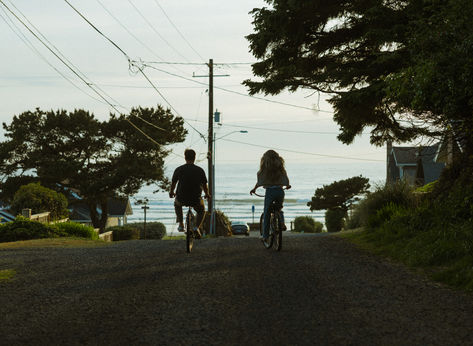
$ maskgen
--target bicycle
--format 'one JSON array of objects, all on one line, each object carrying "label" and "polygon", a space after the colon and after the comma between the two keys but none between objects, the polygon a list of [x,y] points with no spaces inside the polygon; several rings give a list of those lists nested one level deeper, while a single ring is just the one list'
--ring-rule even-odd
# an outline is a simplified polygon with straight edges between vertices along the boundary
[{"label": "bicycle", "polygon": [[195,221],[195,217],[192,211],[192,207],[190,206],[189,205],[188,210],[188,211],[186,215],[186,222],[185,226],[186,234],[186,247],[187,253],[191,252],[193,247],[195,236],[194,231]]},{"label": "bicycle", "polygon": [[[269,236],[267,240],[263,240],[263,244],[266,249],[272,248],[277,251],[281,251],[282,247],[282,238],[283,226],[281,213],[283,206],[281,202],[274,200],[269,207],[268,211],[270,214],[270,223]],[[263,227],[264,211],[260,218],[260,235],[263,236]],[[260,195],[255,192],[254,195],[261,197],[265,197],[264,195]]]}]

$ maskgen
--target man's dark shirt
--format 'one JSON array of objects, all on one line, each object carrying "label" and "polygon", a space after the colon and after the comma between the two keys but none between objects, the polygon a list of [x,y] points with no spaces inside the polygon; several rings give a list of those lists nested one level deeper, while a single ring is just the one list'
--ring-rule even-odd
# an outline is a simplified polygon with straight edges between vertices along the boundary
[{"label": "man's dark shirt", "polygon": [[202,188],[207,182],[207,178],[203,169],[193,164],[188,163],[183,165],[176,168],[173,175],[172,179],[172,183],[178,183],[177,187],[176,196],[178,201],[185,205],[195,205],[199,203],[201,198]]}]

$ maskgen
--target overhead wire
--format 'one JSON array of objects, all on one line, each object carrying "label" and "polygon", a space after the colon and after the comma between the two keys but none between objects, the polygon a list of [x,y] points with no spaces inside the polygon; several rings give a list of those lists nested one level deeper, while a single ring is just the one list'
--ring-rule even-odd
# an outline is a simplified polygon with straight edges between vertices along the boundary
[{"label": "overhead wire", "polygon": [[[96,0],[99,4],[122,28],[133,38],[142,46],[146,49],[155,57],[160,60],[164,59],[158,54],[137,36],[119,19],[105,6],[101,0]],[[184,73],[184,71],[174,66],[173,66],[174,69],[179,72]]]},{"label": "overhead wire", "polygon": [[[138,70],[154,89],[168,105],[177,115],[181,117],[186,121],[172,105],[167,99],[158,89],[156,86],[144,72],[142,66],[137,65],[138,62],[131,59],[129,55],[111,39],[100,30],[90,21],[77,9],[67,0],[64,0],[75,12],[89,24],[92,28],[109,42],[123,54],[127,60],[130,68],[134,67],[138,69]],[[204,138],[203,134],[190,124],[188,124],[191,128],[197,132]],[[156,125],[149,123],[153,126],[164,131],[167,131],[164,129],[156,126]]]},{"label": "overhead wire", "polygon": [[[87,76],[81,72],[79,68],[72,63],[51,41],[48,40],[46,36],[42,34],[41,30],[38,29],[24,14],[12,1],[8,1],[12,6],[24,19],[38,34],[49,46],[48,50],[52,52],[49,48],[51,47],[59,56],[77,71],[87,82],[87,84],[93,84]],[[97,90],[98,90],[108,97],[115,105],[123,109],[128,109],[122,105],[115,99],[110,95],[98,86],[96,86]],[[15,14],[15,16],[19,21],[19,19]],[[12,12],[9,8],[9,12],[13,13]],[[6,8],[7,6],[3,3]],[[25,25],[24,23],[21,24]]]},{"label": "overhead wire", "polygon": [[163,60],[158,54],[145,43],[130,30],[106,7],[102,2],[101,0],[96,0],[99,4],[116,22],[131,36],[144,47],[150,52],[157,58],[160,60]]},{"label": "overhead wire", "polygon": [[[119,114],[121,114],[114,104],[113,104],[87,81],[82,75],[82,73],[77,71],[72,67],[60,56],[50,47],[20,18],[5,4],[3,0],[0,0],[0,3],[21,23],[37,40],[57,58],[75,75],[80,79],[103,100],[113,109]],[[130,120],[126,118],[125,120],[133,127],[150,141],[159,146],[162,145],[156,141],[137,126]],[[161,130],[166,131],[165,129],[160,128]],[[38,31],[36,27],[34,28]],[[179,155],[174,153],[172,154]],[[156,127],[156,125],[152,125]]]},{"label": "overhead wire", "polygon": [[168,15],[167,13],[157,0],[154,0],[154,1],[161,10],[170,23],[181,37],[194,52],[202,61],[206,61],[205,60],[199,53],[190,43],[178,28]]},{"label": "overhead wire", "polygon": [[[5,19],[0,13],[0,18],[2,18],[15,35],[31,50],[37,55],[48,65],[54,70],[68,82],[77,89],[98,102],[108,105],[107,103],[100,99],[90,94],[83,89],[78,86],[72,79],[67,76],[49,61],[31,42],[21,30],[15,23],[8,15],[5,9],[2,6],[1,9],[7,19]],[[6,20],[9,19],[10,23]]]},{"label": "overhead wire", "polygon": [[381,162],[385,162],[384,160],[366,159],[354,157],[342,156],[335,155],[323,154],[308,152],[292,150],[291,149],[279,148],[267,146],[251,143],[239,141],[228,139],[224,138],[226,139],[221,139],[221,140],[249,146],[257,147],[261,148],[270,149],[287,152],[301,154],[321,157],[330,158],[345,159],[349,160],[364,161]]},{"label": "overhead wire", "polygon": [[[309,107],[296,105],[289,103],[273,100],[272,100],[243,93],[216,86],[213,88],[216,89],[246,97],[260,100],[272,103],[279,104],[296,108],[310,110],[314,112],[320,112],[333,114],[333,111],[319,110]],[[203,85],[207,85],[206,83],[200,82],[187,77],[182,76],[162,69],[160,69],[147,63],[143,63],[143,67],[148,67],[163,73],[170,75],[198,84]]]},{"label": "overhead wire", "polygon": [[174,47],[164,38],[154,26],[144,15],[138,8],[131,0],[127,0],[130,4],[135,10],[139,15],[158,36],[163,42],[167,45],[177,54],[187,61],[187,58],[184,56]]}]

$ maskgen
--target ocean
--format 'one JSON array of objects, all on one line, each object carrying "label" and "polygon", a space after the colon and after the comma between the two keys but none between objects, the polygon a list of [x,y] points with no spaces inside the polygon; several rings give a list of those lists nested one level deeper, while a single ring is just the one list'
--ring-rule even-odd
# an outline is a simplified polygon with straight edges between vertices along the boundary
[{"label": "ocean", "polygon": [[[286,163],[286,168],[292,188],[286,191],[284,206],[285,219],[288,225],[296,216],[312,216],[316,221],[324,222],[324,211],[315,211],[311,212],[307,204],[311,199],[316,189],[335,181],[360,175],[369,178],[371,186],[375,186],[384,183],[386,174],[385,164],[381,162],[362,162],[360,163]],[[249,222],[258,221],[263,209],[263,197],[250,196],[249,192],[256,182],[256,173],[258,169],[258,161],[253,164],[245,163],[227,163],[218,165],[215,172],[216,178],[215,184],[216,208],[224,212],[231,221],[242,221]],[[169,198],[167,192],[152,193],[157,189],[156,185],[143,187],[130,201],[132,205],[133,215],[128,216],[128,222],[142,222],[144,218],[143,210],[140,205],[135,205],[135,200],[149,198],[149,208],[147,212],[147,222],[158,221],[165,224],[168,234],[176,232],[176,228],[173,200]],[[166,167],[166,175],[171,178],[173,171],[178,165]],[[207,172],[206,162],[200,165]],[[264,189],[260,188],[258,192],[264,195]],[[252,206],[256,207],[253,215]]]}]

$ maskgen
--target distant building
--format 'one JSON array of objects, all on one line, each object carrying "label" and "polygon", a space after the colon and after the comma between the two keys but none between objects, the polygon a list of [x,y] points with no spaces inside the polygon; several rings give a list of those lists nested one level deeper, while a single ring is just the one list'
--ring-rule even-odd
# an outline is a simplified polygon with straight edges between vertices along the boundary
[{"label": "distant building", "polygon": [[413,185],[425,185],[438,179],[442,171],[446,166],[447,160],[441,149],[445,149],[442,144],[438,143],[434,145],[423,147],[398,147],[388,145],[387,160],[387,184],[400,180],[404,180]]},{"label": "distant building", "polygon": [[[125,225],[127,222],[127,216],[133,214],[129,198],[124,198],[110,197],[107,202],[108,204],[108,217],[106,227],[119,226]],[[76,200],[75,202],[70,203],[69,207],[70,215],[69,219],[72,221],[90,225],[92,225],[92,221],[90,216],[90,212],[88,207],[84,202],[80,200]],[[100,206],[97,206],[97,211],[100,218],[102,213]]]},{"label": "distant building", "polygon": [[16,217],[12,214],[10,210],[4,209],[0,209],[0,223],[4,223],[12,221],[14,221]]}]

